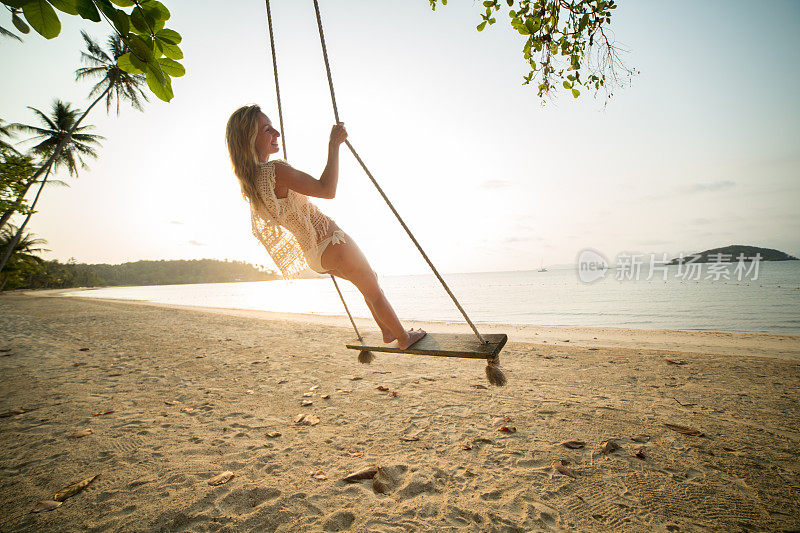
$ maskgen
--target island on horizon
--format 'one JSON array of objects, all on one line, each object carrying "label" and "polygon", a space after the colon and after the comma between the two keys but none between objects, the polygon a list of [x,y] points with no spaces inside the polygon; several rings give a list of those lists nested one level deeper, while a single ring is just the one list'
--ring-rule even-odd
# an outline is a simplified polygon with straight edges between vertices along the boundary
[{"label": "island on horizon", "polygon": [[[729,262],[737,261],[741,254],[747,262],[758,255],[761,261],[780,261],[797,260],[798,258],[775,249],[743,245],[730,245],[728,246],[711,249],[685,256],[675,258],[667,264],[672,265],[677,265],[685,262],[704,263]],[[727,260],[720,259],[727,258]]]}]

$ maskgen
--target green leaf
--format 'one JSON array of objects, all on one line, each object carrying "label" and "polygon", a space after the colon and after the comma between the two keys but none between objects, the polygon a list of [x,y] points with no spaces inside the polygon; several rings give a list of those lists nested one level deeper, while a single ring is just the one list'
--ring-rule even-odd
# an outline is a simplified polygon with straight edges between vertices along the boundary
[{"label": "green leaf", "polygon": [[145,7],[145,10],[149,11],[156,20],[164,21],[169,20],[171,14],[164,4],[157,0],[144,0],[140,3]]},{"label": "green leaf", "polygon": [[588,14],[584,14],[580,21],[578,31],[579,34],[583,32],[587,25],[589,20],[589,16]]},{"label": "green leaf", "polygon": [[60,22],[54,9],[44,0],[31,0],[22,6],[24,16],[28,23],[32,26],[35,31],[47,39],[51,39],[59,35],[61,27]]},{"label": "green leaf", "polygon": [[149,35],[152,29],[155,25],[155,19],[151,16],[148,15],[147,11],[140,7],[135,7],[131,13],[130,18],[130,22],[137,33]]},{"label": "green leaf", "polygon": [[95,22],[99,22],[101,19],[100,15],[92,0],[76,0],[76,9],[79,15],[84,19],[89,20]]},{"label": "green leaf", "polygon": [[574,98],[578,98],[580,94],[580,92],[577,88],[573,88],[572,90],[572,94]]},{"label": "green leaf", "polygon": [[483,2],[483,6],[486,7],[491,8],[494,4],[495,3],[491,0],[487,0]]},{"label": "green leaf", "polygon": [[127,14],[123,11],[118,9],[114,9],[113,15],[109,16],[109,19],[120,34],[126,34],[130,32],[130,20]]},{"label": "green leaf", "polygon": [[157,61],[161,67],[163,72],[168,76],[173,77],[182,77],[185,73],[185,68],[178,62],[168,58],[164,57],[157,59]]},{"label": "green leaf", "polygon": [[131,0],[111,0],[112,3],[120,7],[130,7],[135,5],[135,3]]},{"label": "green leaf", "polygon": [[181,35],[177,32],[173,30],[169,29],[162,29],[156,33],[156,39],[167,43],[176,45],[180,43],[182,39]]},{"label": "green leaf", "polygon": [[131,74],[143,74],[143,70],[133,64],[132,60],[133,58],[132,54],[129,52],[124,54],[117,59],[117,66],[124,71]]},{"label": "green leaf", "polygon": [[160,67],[156,66],[154,69],[152,65],[148,65],[146,73],[146,78],[148,86],[153,93],[160,99],[163,101],[168,102],[173,98],[173,94],[169,77],[163,76],[163,73],[160,73]]},{"label": "green leaf", "polygon": [[566,89],[570,89],[572,86],[570,82],[566,80],[564,81],[563,82],[563,87]]},{"label": "green leaf", "polygon": [[486,21],[482,21],[477,27],[477,31],[482,32],[485,27],[487,23]]},{"label": "green leaf", "polygon": [[163,55],[170,59],[177,60],[183,59],[184,56],[180,48],[176,45],[170,44],[164,41],[157,39],[155,43],[158,50],[163,53]]},{"label": "green leaf", "polygon": [[19,31],[24,34],[29,34],[30,30],[29,26],[15,13],[12,16],[12,22],[17,29]]},{"label": "green leaf", "polygon": [[67,13],[71,15],[78,15],[78,12],[76,8],[76,0],[49,0],[49,3],[53,5],[57,9],[63,12]]},{"label": "green leaf", "polygon": [[129,34],[128,36],[127,43],[132,53],[141,61],[145,63],[154,61],[152,44],[150,40],[134,34]]},{"label": "green leaf", "polygon": [[526,28],[528,31],[528,33],[532,34],[536,32],[537,30],[534,20],[531,18],[529,18],[525,20],[525,24]]}]

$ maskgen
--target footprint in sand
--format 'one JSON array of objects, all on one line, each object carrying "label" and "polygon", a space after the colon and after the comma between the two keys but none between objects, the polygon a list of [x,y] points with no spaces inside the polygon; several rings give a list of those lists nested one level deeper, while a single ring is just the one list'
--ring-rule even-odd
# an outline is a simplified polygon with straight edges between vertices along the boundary
[{"label": "footprint in sand", "polygon": [[233,514],[250,514],[257,506],[281,496],[282,492],[276,488],[270,487],[254,486],[256,487],[240,488],[233,490],[219,501],[219,505],[220,509]]},{"label": "footprint in sand", "polygon": [[354,514],[348,511],[339,511],[327,518],[323,526],[323,531],[342,531],[350,528],[356,518]]}]

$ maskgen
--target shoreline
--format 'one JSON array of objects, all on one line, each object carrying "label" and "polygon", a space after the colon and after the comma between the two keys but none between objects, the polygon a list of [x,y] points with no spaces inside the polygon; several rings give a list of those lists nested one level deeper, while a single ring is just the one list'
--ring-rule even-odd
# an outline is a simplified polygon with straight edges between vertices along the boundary
[{"label": "shoreline", "polygon": [[[619,348],[650,350],[670,350],[678,352],[723,355],[770,357],[800,362],[800,336],[766,333],[732,332],[705,330],[633,329],[601,327],[551,326],[501,324],[475,324],[481,333],[507,333],[510,341],[557,346],[567,346]],[[82,288],[26,290],[17,293],[35,297],[54,297],[94,301],[103,301],[167,309],[178,309],[236,317],[249,318],[271,321],[292,322],[320,326],[331,326],[351,330],[352,326],[346,316],[276,312],[271,311],[169,304],[135,300],[73,296],[64,296],[62,293],[88,289]],[[405,321],[407,327],[422,328],[429,332],[453,334],[458,333],[471,334],[469,325],[460,322]],[[353,317],[359,330],[374,332],[378,329],[372,319]]]}]

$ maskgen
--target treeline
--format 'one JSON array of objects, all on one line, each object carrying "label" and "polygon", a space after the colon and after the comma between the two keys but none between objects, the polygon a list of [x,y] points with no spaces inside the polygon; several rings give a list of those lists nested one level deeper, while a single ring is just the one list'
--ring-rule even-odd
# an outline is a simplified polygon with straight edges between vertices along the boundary
[{"label": "treeline", "polygon": [[238,281],[261,281],[281,278],[275,271],[263,270],[251,264],[240,261],[222,261],[210,259],[200,260],[176,260],[142,261],[130,262],[117,265],[106,264],[62,263],[57,260],[41,262],[19,270],[7,280],[6,289],[25,289],[149,285],[231,282]]}]

